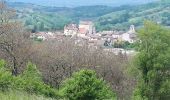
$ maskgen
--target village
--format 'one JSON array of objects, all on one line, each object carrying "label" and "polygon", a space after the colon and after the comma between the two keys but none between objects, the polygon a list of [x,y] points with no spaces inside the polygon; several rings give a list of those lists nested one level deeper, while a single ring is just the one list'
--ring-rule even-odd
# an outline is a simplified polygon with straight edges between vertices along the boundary
[{"label": "village", "polygon": [[33,33],[31,34],[31,38],[35,38],[39,40],[45,41],[52,40],[59,40],[63,39],[67,37],[75,40],[75,44],[81,45],[86,44],[87,44],[89,48],[97,48],[101,47],[104,49],[102,50],[113,52],[116,54],[121,53],[133,54],[134,52],[134,50],[133,49],[129,50],[126,50],[123,46],[122,48],[121,43],[133,44],[136,40],[137,39],[136,36],[135,26],[134,25],[128,26],[130,27],[128,31],[127,32],[121,31],[106,31],[96,32],[95,26],[93,22],[91,21],[80,21],[78,25],[76,24],[71,24],[65,25],[64,30],[61,32],[58,31],[54,32],[41,32]]}]

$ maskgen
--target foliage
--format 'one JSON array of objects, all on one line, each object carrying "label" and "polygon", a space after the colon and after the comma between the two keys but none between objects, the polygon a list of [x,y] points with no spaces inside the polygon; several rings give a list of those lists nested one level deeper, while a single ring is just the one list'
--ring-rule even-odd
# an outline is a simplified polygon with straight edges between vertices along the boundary
[{"label": "foliage", "polygon": [[12,89],[20,91],[26,91],[27,93],[31,93],[31,94],[33,93],[46,96],[48,97],[52,97],[56,98],[58,97],[57,90],[55,88],[51,88],[50,86],[45,84],[41,78],[41,76],[40,72],[39,72],[34,64],[28,63],[27,68],[24,72],[24,73],[18,76],[12,76],[11,72],[9,71],[7,71],[5,62],[2,59],[0,62],[0,90],[3,91]]},{"label": "foliage", "polygon": [[73,100],[98,100],[109,99],[116,100],[116,98],[115,93],[113,93],[102,79],[97,79],[96,73],[94,71],[88,70],[81,70],[81,71],[74,73],[73,76],[65,81],[64,82],[61,88],[60,92],[61,96],[62,96],[66,99]]},{"label": "foliage", "polygon": [[127,41],[116,41],[118,42],[114,42],[113,47],[115,48],[119,48],[130,49],[135,48],[135,43],[130,43]]},{"label": "foliage", "polygon": [[34,36],[33,40],[38,42],[42,42],[43,40],[43,39],[35,37]]},{"label": "foliage", "polygon": [[29,63],[28,62],[27,68],[24,72],[24,73],[19,76],[14,79],[16,79],[15,84],[16,87],[14,88],[21,90],[27,91],[29,93],[34,93],[47,96],[50,97],[57,97],[57,92],[55,91],[58,91],[45,84],[44,83],[41,76],[40,72],[37,70],[36,65]]},{"label": "foliage", "polygon": [[21,78],[31,80],[29,81],[34,81],[41,82],[42,81],[40,72],[37,70],[36,65],[33,64],[29,62],[27,65],[27,68],[21,76]]},{"label": "foliage", "polygon": [[21,91],[23,92],[19,91],[21,92],[17,91],[10,91],[6,92],[0,92],[0,98],[4,100],[56,100],[54,99],[41,96],[39,96],[32,94],[28,94],[28,93]]},{"label": "foliage", "polygon": [[[170,17],[168,16],[170,12],[169,11],[170,2],[168,0],[164,0],[160,1],[142,5],[134,6],[125,6],[117,7],[97,6],[87,6],[72,8],[66,8],[50,7],[46,7],[38,6],[34,5],[32,9],[28,8],[26,10],[26,7],[30,4],[28,4],[24,6],[24,4],[16,4],[17,6],[14,4],[9,5],[17,9],[18,11],[19,18],[25,21],[25,25],[31,30],[38,31],[61,30],[63,30],[64,26],[65,25],[69,23],[78,23],[80,19],[81,20],[91,20],[95,22],[96,28],[97,31],[108,30],[127,30],[131,24],[133,24],[137,27],[139,27],[143,25],[143,21],[147,19],[155,21],[164,25],[169,26],[170,24],[170,20],[169,22]],[[23,9],[25,10],[23,12],[22,8]]]},{"label": "foliage", "polygon": [[[116,97],[115,93],[113,93],[102,79],[97,79],[97,77],[94,71],[88,70],[81,70],[80,72],[74,73],[73,77],[70,78],[65,81],[60,91],[60,95],[62,98],[74,100],[76,99],[77,100],[79,99],[84,100],[88,99],[89,100],[100,99],[98,100],[107,99],[116,99]],[[25,91],[30,94],[34,94],[43,95],[49,97],[58,98],[59,96],[56,89],[52,88],[49,86],[43,83],[42,78],[41,80],[41,75],[34,64],[28,63],[27,68],[21,75],[17,76],[12,76],[11,73],[5,70],[5,65],[4,61],[0,61],[0,81],[1,87],[0,85],[1,90],[11,89],[14,90],[21,91]],[[12,97],[8,97],[14,99],[18,98],[18,97],[11,94]],[[3,93],[2,95],[0,92],[0,96],[4,96],[4,98],[6,98],[6,94]]]},{"label": "foliage", "polygon": [[170,2],[160,1],[159,2],[155,2],[143,5],[137,6],[130,6],[124,9],[115,11],[116,12],[109,13],[105,15],[98,17],[97,21],[96,19],[97,31],[106,30],[127,30],[130,25],[132,24],[136,26],[137,27],[143,26],[143,21],[146,20],[151,20],[162,24],[166,26],[169,26],[170,24],[168,19],[169,19],[169,12],[168,7],[170,6]]},{"label": "foliage", "polygon": [[5,68],[6,65],[4,60],[0,60],[0,90],[2,91],[6,90],[11,87],[13,79],[13,78],[10,72],[6,70],[8,69]]},{"label": "foliage", "polygon": [[170,46],[170,39],[169,41],[170,35],[170,30],[163,27],[159,25],[152,22],[146,21],[145,24],[144,28],[143,28],[139,31],[138,36],[140,38],[139,47],[138,49],[140,53],[136,56],[138,57],[137,61],[137,65],[136,65],[138,69],[141,73],[141,78],[138,83],[137,89],[135,90],[133,99],[135,100],[138,98],[149,100],[168,100],[169,96],[170,96],[169,92],[170,88],[170,83],[169,85],[170,77],[169,73],[170,71]]}]

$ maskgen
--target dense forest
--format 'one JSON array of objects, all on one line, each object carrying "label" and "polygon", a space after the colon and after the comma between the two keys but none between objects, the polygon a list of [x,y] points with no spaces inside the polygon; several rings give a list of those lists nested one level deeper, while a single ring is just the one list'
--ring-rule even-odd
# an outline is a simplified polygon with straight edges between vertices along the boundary
[{"label": "dense forest", "polygon": [[81,20],[91,20],[95,22],[97,31],[108,30],[126,30],[130,27],[129,26],[133,24],[137,27],[139,27],[143,25],[143,21],[146,20],[151,20],[166,26],[170,26],[170,14],[170,10],[169,5],[170,7],[170,2],[167,0],[163,0],[155,2],[152,3],[135,6],[130,6],[126,5],[118,7],[100,6],[85,6],[72,8],[60,7],[48,7],[22,3],[9,3],[10,6],[15,8],[17,11],[18,18],[25,22],[25,24],[27,28],[35,31],[39,31],[58,30],[63,30],[64,26],[65,25],[69,23],[78,23],[80,19]]}]

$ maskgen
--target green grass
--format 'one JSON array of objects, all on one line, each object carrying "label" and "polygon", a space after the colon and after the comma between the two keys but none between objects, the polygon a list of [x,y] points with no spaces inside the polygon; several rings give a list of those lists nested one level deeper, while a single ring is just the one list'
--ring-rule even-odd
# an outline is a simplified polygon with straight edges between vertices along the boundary
[{"label": "green grass", "polygon": [[47,98],[42,96],[38,96],[34,94],[29,94],[25,92],[12,91],[10,92],[0,92],[0,100],[55,100],[57,99]]}]

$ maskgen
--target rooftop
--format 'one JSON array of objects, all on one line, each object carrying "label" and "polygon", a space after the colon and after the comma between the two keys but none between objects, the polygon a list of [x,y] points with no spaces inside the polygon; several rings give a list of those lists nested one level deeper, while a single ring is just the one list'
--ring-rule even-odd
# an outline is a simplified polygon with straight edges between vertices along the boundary
[{"label": "rooftop", "polygon": [[78,29],[77,25],[75,24],[69,24],[67,25],[63,28],[73,30],[74,29]]}]

